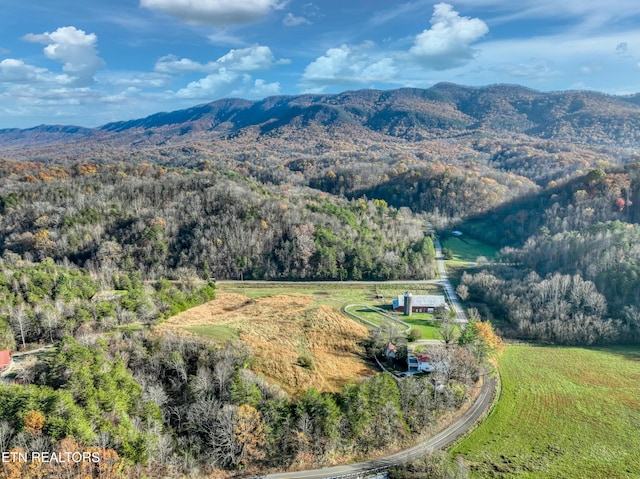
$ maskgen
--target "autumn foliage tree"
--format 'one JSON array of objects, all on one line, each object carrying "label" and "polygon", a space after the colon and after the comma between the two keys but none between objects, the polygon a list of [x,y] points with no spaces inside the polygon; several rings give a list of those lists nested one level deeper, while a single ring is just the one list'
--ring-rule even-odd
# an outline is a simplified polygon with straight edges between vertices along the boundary
[{"label": "autumn foliage tree", "polygon": [[29,475],[28,470],[28,465],[25,461],[17,460],[19,454],[25,455],[26,451],[22,448],[18,447],[14,447],[9,451],[10,457],[14,459],[7,461],[3,460],[0,464],[0,479],[27,479]]},{"label": "autumn foliage tree", "polygon": [[24,431],[32,435],[36,435],[41,433],[45,422],[45,417],[40,411],[34,410],[29,410],[25,416],[24,421]]},{"label": "autumn foliage tree", "polygon": [[501,338],[496,334],[491,323],[488,321],[475,322],[475,327],[477,331],[477,335],[478,339],[486,350],[489,360],[492,364],[497,366],[497,358],[504,352],[505,345]]},{"label": "autumn foliage tree", "polygon": [[236,440],[240,446],[240,450],[238,459],[238,463],[244,465],[248,462],[265,457],[262,448],[266,442],[265,425],[259,412],[253,407],[243,403],[236,411],[234,435]]},{"label": "autumn foliage tree", "polygon": [[479,361],[489,361],[492,365],[497,366],[497,360],[504,350],[505,345],[501,338],[496,334],[490,321],[481,321],[476,309],[472,308],[469,313],[470,318],[468,322],[462,330],[458,342],[459,345],[469,347],[475,354]]}]

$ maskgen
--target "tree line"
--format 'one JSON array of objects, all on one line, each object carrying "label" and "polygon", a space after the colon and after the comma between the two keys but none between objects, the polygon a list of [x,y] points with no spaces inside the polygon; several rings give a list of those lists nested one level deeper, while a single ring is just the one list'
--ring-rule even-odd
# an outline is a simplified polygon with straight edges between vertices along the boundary
[{"label": "tree line", "polygon": [[114,328],[133,324],[150,325],[161,319],[171,316],[215,297],[215,283],[197,280],[172,283],[167,280],[145,281],[139,272],[118,272],[113,275],[107,289],[100,277],[96,278],[84,270],[72,265],[58,265],[50,257],[38,263],[21,259],[17,254],[6,252],[0,260],[0,349],[23,349],[32,344],[54,343],[66,336],[78,336],[110,331]]}]

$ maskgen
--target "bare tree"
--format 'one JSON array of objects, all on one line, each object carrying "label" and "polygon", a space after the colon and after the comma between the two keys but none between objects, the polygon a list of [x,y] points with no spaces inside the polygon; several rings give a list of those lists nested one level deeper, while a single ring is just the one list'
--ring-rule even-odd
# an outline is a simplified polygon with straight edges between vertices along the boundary
[{"label": "bare tree", "polygon": [[438,330],[444,342],[448,345],[454,342],[458,334],[458,329],[457,331],[456,325],[449,317],[445,317],[440,320],[438,326]]},{"label": "bare tree", "polygon": [[20,334],[22,345],[23,350],[26,349],[26,335],[29,330],[28,317],[25,310],[25,303],[20,303],[19,305],[11,310],[10,321],[13,328]]},{"label": "bare tree", "polygon": [[456,292],[458,296],[459,296],[461,300],[466,301],[469,297],[469,289],[467,285],[463,283],[462,283],[456,288]]},{"label": "bare tree", "polygon": [[14,434],[14,430],[7,421],[3,420],[0,423],[0,451],[9,451],[10,447],[11,440]]},{"label": "bare tree", "polygon": [[188,378],[186,365],[183,356],[177,351],[173,351],[170,355],[168,359],[168,363],[171,368],[177,373],[180,379],[184,384]]},{"label": "bare tree", "polygon": [[222,406],[221,402],[214,398],[202,398],[188,406],[187,419],[191,429],[200,432],[209,437],[215,434],[215,431],[218,427],[218,416]]},{"label": "bare tree", "polygon": [[236,440],[236,407],[231,405],[225,405],[219,412],[217,416],[216,427],[210,431],[208,443],[209,443],[215,463],[225,467],[233,466],[237,465],[241,457],[242,451],[242,445]]},{"label": "bare tree", "polygon": [[221,399],[226,399],[228,395],[228,386],[234,376],[237,365],[237,361],[238,359],[231,348],[225,348],[222,353],[222,354],[214,366],[213,375],[218,392]]},{"label": "bare tree", "polygon": [[165,391],[161,384],[149,384],[145,389],[143,393],[143,399],[152,401],[155,404],[162,409],[169,401],[169,397]]},{"label": "bare tree", "polygon": [[162,433],[158,433],[156,436],[155,451],[155,456],[158,461],[163,464],[167,463],[171,457],[173,450],[173,441],[170,435]]},{"label": "bare tree", "polygon": [[206,397],[214,394],[216,378],[210,369],[201,365],[197,371],[196,376],[191,381],[191,387],[194,393],[198,397]]},{"label": "bare tree", "polygon": [[60,317],[58,311],[52,307],[50,303],[48,304],[40,305],[40,304],[36,306],[35,311],[36,316],[40,319],[40,323],[47,329],[50,343],[54,341],[54,332],[58,333],[57,332],[60,322]]},{"label": "bare tree", "polygon": [[103,449],[107,449],[111,447],[112,447],[112,443],[110,434],[108,432],[104,431],[100,431],[97,436],[95,444],[99,447]]}]

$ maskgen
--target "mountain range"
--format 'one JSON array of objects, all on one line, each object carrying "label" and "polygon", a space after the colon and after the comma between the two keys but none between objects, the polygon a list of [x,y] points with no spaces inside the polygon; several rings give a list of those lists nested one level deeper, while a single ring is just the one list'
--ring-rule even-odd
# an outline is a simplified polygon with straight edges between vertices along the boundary
[{"label": "mountain range", "polygon": [[535,140],[565,142],[593,147],[640,149],[640,94],[629,96],[613,96],[590,91],[541,92],[515,85],[495,85],[483,87],[469,87],[441,82],[429,89],[406,88],[386,91],[372,90],[350,91],[338,94],[314,94],[269,97],[259,101],[224,99],[178,111],[158,113],[139,119],[109,123],[94,129],[77,126],[43,125],[27,129],[0,129],[0,156],[11,159],[49,160],[74,154],[81,158],[105,147],[129,150],[196,144],[214,146],[218,143],[241,138],[246,142],[259,142],[270,139],[316,144],[336,140],[354,142],[364,139],[385,143],[409,142],[520,135]]}]

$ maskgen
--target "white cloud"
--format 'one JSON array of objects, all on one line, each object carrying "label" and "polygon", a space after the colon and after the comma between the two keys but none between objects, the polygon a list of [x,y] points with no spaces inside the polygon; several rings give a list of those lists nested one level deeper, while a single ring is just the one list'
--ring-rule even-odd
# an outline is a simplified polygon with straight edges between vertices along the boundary
[{"label": "white cloud", "polygon": [[98,57],[96,47],[97,37],[94,33],[88,34],[72,26],[58,28],[55,32],[39,34],[27,34],[24,39],[33,42],[45,44],[44,52],[47,57],[63,64],[63,70],[70,78],[74,86],[81,87],[93,84],[96,71],[104,66],[104,61]]},{"label": "white cloud", "polygon": [[214,71],[218,68],[216,62],[211,62],[204,64],[185,58],[179,59],[174,55],[167,55],[159,59],[154,66],[154,71],[162,73],[181,73],[204,72],[209,72]]},{"label": "white cloud", "polygon": [[230,95],[235,97],[252,98],[263,98],[269,96],[278,95],[280,92],[281,86],[279,82],[269,83],[262,79],[257,79],[254,81],[250,75],[243,75],[243,85],[240,87],[233,90]]},{"label": "white cloud", "polygon": [[537,59],[532,59],[528,62],[523,62],[511,64],[504,64],[495,66],[491,69],[500,73],[510,75],[511,77],[531,79],[541,79],[559,76],[563,73],[546,61]]},{"label": "white cloud", "polygon": [[288,63],[290,61],[286,59],[276,60],[271,50],[268,46],[256,45],[251,47],[240,49],[233,49],[215,61],[205,63],[201,63],[187,58],[179,58],[174,55],[167,55],[159,59],[156,63],[154,68],[155,72],[175,74],[200,72],[207,73],[216,73],[223,69],[231,71],[244,72],[267,70],[278,64]]},{"label": "white cloud", "polygon": [[154,10],[158,10],[178,18],[188,23],[205,25],[207,24],[219,26],[251,23],[259,20],[274,10],[283,8],[285,4],[277,0],[140,0],[140,6]]},{"label": "white cloud", "polygon": [[187,99],[207,99],[212,100],[224,96],[238,96],[250,98],[260,98],[279,94],[281,90],[281,86],[279,82],[268,83],[262,79],[257,79],[252,82],[252,77],[247,74],[242,75],[237,72],[222,69],[219,73],[209,75],[197,81],[191,82],[184,88],[179,90],[175,93],[175,97]]},{"label": "white cloud", "polygon": [[183,98],[207,98],[224,95],[236,91],[248,92],[258,96],[260,91],[272,91],[278,93],[280,88],[278,83],[268,84],[262,80],[256,80],[251,89],[234,90],[234,88],[243,83],[248,84],[252,79],[248,72],[264,71],[268,70],[279,64],[287,63],[289,60],[276,60],[270,48],[266,46],[257,45],[252,47],[241,49],[233,49],[215,61],[204,64],[187,59],[178,59],[174,57],[162,57],[156,65],[156,71],[175,73],[193,72],[200,71],[211,73],[205,77],[189,83],[186,87],[177,91],[176,96]]},{"label": "white cloud", "polygon": [[22,106],[33,107],[51,107],[75,105],[79,105],[95,98],[95,93],[87,88],[55,88],[44,90],[33,85],[24,84],[11,89],[1,95],[12,102]]},{"label": "white cloud", "polygon": [[174,77],[166,73],[156,72],[141,72],[119,71],[119,72],[100,75],[100,82],[106,84],[118,87],[125,87],[141,89],[152,88],[167,88]]},{"label": "white cloud", "polygon": [[47,70],[43,68],[38,68],[24,63],[24,61],[16,59],[6,59],[1,61],[0,62],[0,82],[11,83],[31,83],[44,81],[47,74]]},{"label": "white cloud", "polygon": [[281,90],[281,86],[279,82],[268,83],[264,80],[260,79],[256,79],[253,87],[250,91],[250,95],[254,97],[263,97],[275,95],[279,94]]},{"label": "white cloud", "polygon": [[233,70],[240,71],[250,71],[265,70],[271,68],[276,61],[270,48],[266,46],[257,45],[252,47],[241,49],[235,49],[231,50],[226,54],[218,59],[216,63],[223,67]]},{"label": "white cloud", "polygon": [[[373,51],[374,42],[366,42],[358,46],[345,45],[327,50],[325,54],[307,65],[301,79],[300,86],[307,92],[320,92],[330,85],[350,86],[385,83],[405,84],[414,84],[425,81],[417,79],[424,74],[424,69],[433,70],[446,70],[463,65],[473,59],[476,52],[471,46],[485,35],[489,29],[481,19],[462,17],[449,4],[441,3],[435,5],[430,28],[415,36],[413,45],[409,51]],[[423,1],[402,5],[400,9],[410,11],[423,6]],[[383,23],[388,20],[389,14],[373,18],[372,23]]]},{"label": "white cloud", "polygon": [[56,31],[39,34],[29,34],[23,37],[24,40],[45,45],[43,52],[46,57],[62,64],[62,72],[55,72],[43,67],[30,64],[21,59],[10,58],[0,61],[0,101],[5,112],[11,112],[12,117],[21,117],[25,122],[27,117],[40,118],[36,123],[42,123],[42,117],[53,118],[59,115],[64,115],[77,108],[87,108],[98,100],[102,92],[88,87],[95,83],[95,76],[98,69],[105,65],[103,60],[99,58],[96,50],[97,38],[95,34],[88,34],[74,27],[60,27]]},{"label": "white cloud", "polygon": [[298,17],[289,12],[284,18],[282,23],[286,26],[290,27],[297,26],[305,24],[311,24],[311,22],[307,19],[303,17]]},{"label": "white cloud", "polygon": [[324,81],[334,79],[341,77],[353,77],[348,71],[352,65],[349,61],[351,50],[346,44],[338,48],[332,48],[327,51],[325,55],[318,58],[307,66],[303,75],[303,79],[307,81]]},{"label": "white cloud", "polygon": [[[7,88],[12,88],[12,92],[28,89],[32,85],[37,85],[38,89],[43,90],[43,94],[54,88],[72,86],[74,79],[65,74],[56,74],[51,72],[45,68],[33,66],[26,63],[20,59],[11,58],[0,61],[0,84],[4,84]],[[42,88],[45,84],[48,88]]]},{"label": "white cloud", "polygon": [[176,92],[176,96],[180,98],[213,98],[227,92],[241,76],[236,72],[229,71],[223,69],[217,73],[209,75],[197,81],[191,82],[185,87]]},{"label": "white cloud", "polygon": [[136,98],[140,97],[141,91],[139,88],[133,87],[128,87],[128,88],[116,94],[110,95],[105,95],[99,99],[100,102],[106,104],[126,104],[136,100]]},{"label": "white cloud", "polygon": [[212,44],[219,45],[242,46],[247,44],[245,40],[238,36],[231,34],[225,28],[219,29],[212,33],[206,36]]},{"label": "white cloud", "polygon": [[367,42],[359,46],[353,46],[343,45],[337,48],[331,48],[322,56],[318,58],[307,66],[302,76],[301,86],[307,91],[319,92],[330,84],[363,84],[375,82],[389,82],[394,80],[398,73],[398,69],[395,64],[394,59],[389,57],[382,57],[378,58],[369,54],[373,46],[373,42]]},{"label": "white cloud", "polygon": [[427,68],[434,70],[444,70],[456,67],[464,64],[474,57],[474,49],[470,46],[488,33],[489,29],[485,22],[477,18],[461,17],[450,4],[440,3],[434,6],[434,11],[431,21],[431,28],[424,31],[416,36],[410,53],[414,60]]}]

